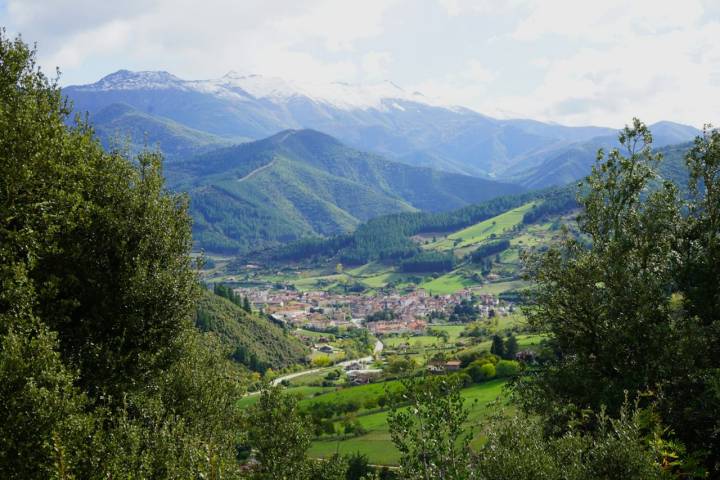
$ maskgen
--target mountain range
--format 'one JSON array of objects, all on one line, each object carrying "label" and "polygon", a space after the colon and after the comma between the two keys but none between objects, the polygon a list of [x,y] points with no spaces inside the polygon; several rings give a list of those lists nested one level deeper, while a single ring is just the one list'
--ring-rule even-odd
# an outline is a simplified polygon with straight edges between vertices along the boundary
[{"label": "mountain range", "polygon": [[[63,89],[77,113],[86,114],[106,147],[125,146],[133,150],[156,145],[166,156],[166,175],[171,188],[189,192],[197,247],[218,252],[245,252],[310,236],[325,236],[352,231],[358,224],[383,214],[413,211],[447,211],[502,195],[567,184],[588,174],[599,148],[614,148],[618,131],[600,126],[572,127],[529,120],[492,118],[463,107],[444,105],[417,92],[409,92],[390,82],[364,86],[343,83],[301,84],[276,78],[231,72],[216,80],[183,80],[167,72],[120,70],[90,85],[69,86]],[[650,125],[657,148],[687,143],[700,132],[693,127],[666,121]]]},{"label": "mountain range", "polygon": [[[122,69],[92,84],[66,87],[64,91],[79,112],[89,112],[91,120],[105,139],[112,128],[108,128],[108,108],[120,104],[126,112],[133,112],[134,129],[128,130],[155,132],[146,138],[152,143],[157,142],[174,155],[188,147],[176,148],[174,142],[196,143],[200,150],[207,145],[265,138],[282,130],[310,128],[332,135],[351,147],[380,154],[390,159],[417,166],[424,166],[446,171],[513,181],[532,187],[552,185],[554,177],[542,178],[548,171],[547,166],[580,172],[595,158],[594,148],[614,139],[617,130],[603,127],[571,127],[529,120],[491,118],[464,107],[443,105],[417,92],[408,92],[390,82],[367,86],[352,85],[344,83],[299,84],[278,78],[230,73],[218,79],[206,80],[183,80],[167,72],[132,72]],[[654,125],[658,146],[689,141],[698,131],[692,127],[665,122]],[[132,137],[134,143],[144,143],[136,132]],[[568,179],[565,175],[553,182],[558,185]],[[660,130],[668,133],[667,139]]]},{"label": "mountain range", "polygon": [[380,156],[348,147],[332,137],[314,130],[286,130],[266,139],[216,150],[185,161],[170,162],[165,166],[170,188],[189,193],[194,224],[194,237],[199,246],[212,251],[243,252],[306,237],[328,236],[351,231],[360,223],[383,214],[413,211],[446,211],[500,196],[518,193],[524,190],[521,186],[389,161]]}]

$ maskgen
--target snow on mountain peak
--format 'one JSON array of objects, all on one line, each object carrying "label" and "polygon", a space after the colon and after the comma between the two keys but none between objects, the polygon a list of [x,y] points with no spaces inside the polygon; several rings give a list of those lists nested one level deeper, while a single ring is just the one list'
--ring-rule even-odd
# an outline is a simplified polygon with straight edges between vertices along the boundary
[{"label": "snow on mountain peak", "polygon": [[123,90],[160,89],[181,87],[184,82],[179,78],[165,71],[142,71],[134,72],[127,70],[119,70],[104,77],[97,82],[84,87],[94,90]]},{"label": "snow on mountain peak", "polygon": [[407,92],[391,81],[365,85],[361,85],[344,82],[310,82],[288,81],[281,78],[265,76],[257,74],[232,71],[217,79],[185,81],[165,71],[145,71],[133,72],[126,70],[120,70],[103,78],[94,84],[77,87],[86,90],[147,90],[174,89],[191,90],[241,101],[249,101],[263,99],[276,103],[286,103],[295,99],[305,99],[345,110],[360,109],[373,109],[386,110],[390,108],[405,110],[398,101],[408,101],[433,105],[441,105],[417,92]]}]

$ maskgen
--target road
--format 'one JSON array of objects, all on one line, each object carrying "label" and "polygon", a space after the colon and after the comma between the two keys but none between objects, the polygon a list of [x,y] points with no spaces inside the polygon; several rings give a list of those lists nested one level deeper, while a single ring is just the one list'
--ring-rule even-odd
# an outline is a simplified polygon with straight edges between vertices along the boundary
[{"label": "road", "polygon": [[[384,347],[381,341],[377,339],[374,349],[373,355],[355,359],[347,360],[334,365],[333,367],[339,367],[343,368],[352,363],[358,362],[369,363],[373,361],[373,358],[381,353]],[[290,380],[297,377],[318,372],[327,368],[333,368],[331,367],[325,367],[321,368],[317,368],[285,375],[276,378],[271,382],[274,387],[285,380]]]}]

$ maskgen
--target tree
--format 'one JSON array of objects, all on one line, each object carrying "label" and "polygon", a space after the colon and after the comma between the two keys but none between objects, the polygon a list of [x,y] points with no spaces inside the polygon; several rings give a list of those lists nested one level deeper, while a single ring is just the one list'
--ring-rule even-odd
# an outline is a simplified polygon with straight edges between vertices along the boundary
[{"label": "tree", "polygon": [[618,136],[623,150],[615,149],[606,155],[602,150],[590,176],[583,182],[578,201],[583,210],[578,220],[579,237],[569,234],[561,244],[529,259],[529,273],[539,286],[533,291],[533,306],[528,309],[530,325],[550,332],[551,362],[534,377],[521,380],[522,400],[526,409],[545,418],[548,430],[559,434],[567,430],[568,420],[586,409],[598,410],[604,405],[609,415],[618,416],[627,392],[660,392],[656,397],[659,415],[692,452],[702,456],[711,476],[720,472],[720,437],[714,434],[720,426],[717,361],[720,357],[717,313],[720,272],[718,251],[720,136],[712,131],[697,139],[687,158],[690,175],[690,196],[685,204],[678,199],[677,186],[656,176],[661,157],[652,151],[652,137],[647,127],[637,119]]},{"label": "tree", "polygon": [[[456,378],[439,376],[408,380],[403,383],[402,403],[394,403],[388,419],[392,441],[401,454],[400,465],[401,478],[424,480],[434,479],[451,480],[464,480],[473,478],[469,449],[470,434],[465,432],[464,424],[468,414],[460,394],[460,386]],[[407,408],[400,408],[405,403],[411,405]]]},{"label": "tree", "polygon": [[497,334],[495,334],[492,339],[492,343],[490,351],[493,354],[503,358],[505,357],[505,345],[503,340],[501,336]]},{"label": "tree", "polygon": [[504,353],[504,358],[510,360],[514,359],[518,351],[518,345],[517,340],[514,334],[510,334],[505,344]]},{"label": "tree", "polygon": [[347,480],[360,480],[373,472],[373,470],[369,463],[368,457],[360,452],[357,452],[347,457],[348,468],[347,471]]},{"label": "tree", "polygon": [[622,411],[617,419],[613,420],[604,414],[587,413],[599,427],[596,432],[585,432],[579,429],[572,429],[560,438],[549,438],[544,434],[542,422],[535,418],[516,414],[508,419],[496,419],[488,429],[487,440],[479,450],[475,466],[476,477],[483,480],[538,479],[542,480],[655,479],[669,478],[657,460],[657,451],[645,441],[646,412],[636,411],[629,413]]},{"label": "tree", "polygon": [[[227,376],[207,375],[206,367],[223,372],[228,358],[193,330],[190,322],[200,288],[189,253],[192,243],[186,198],[168,193],[163,184],[160,154],[147,151],[134,158],[121,150],[106,153],[85,122],[67,126],[70,109],[57,86],[35,66],[35,52],[18,39],[11,42],[0,30],[0,284],[0,410],[5,421],[0,426],[0,475],[4,478],[94,477],[135,478],[170,476],[189,478],[235,468],[234,441],[226,434],[233,425],[235,403],[212,397],[237,388],[237,372]],[[199,415],[197,406],[212,402],[208,415]],[[189,358],[214,360],[185,362]],[[217,417],[226,418],[219,427]]]},{"label": "tree", "polygon": [[248,313],[252,313],[252,307],[249,299],[246,295],[243,299],[243,309]]},{"label": "tree", "polygon": [[306,452],[310,444],[310,436],[306,426],[306,421],[301,417],[297,398],[291,395],[283,394],[279,387],[268,387],[261,392],[259,401],[246,411],[245,424],[248,444],[252,447],[259,464],[253,473],[258,480],[294,480],[304,478],[307,473]]}]

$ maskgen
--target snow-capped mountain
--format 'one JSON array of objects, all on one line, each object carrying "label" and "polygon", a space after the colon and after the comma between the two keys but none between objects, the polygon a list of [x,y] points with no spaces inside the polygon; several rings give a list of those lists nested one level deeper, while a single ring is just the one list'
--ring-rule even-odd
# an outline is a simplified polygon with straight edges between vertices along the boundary
[{"label": "snow-capped mountain", "polygon": [[[254,140],[267,137],[283,130],[309,128],[330,134],[352,147],[381,154],[405,163],[458,173],[501,178],[519,178],[518,173],[541,165],[559,151],[579,142],[592,142],[593,138],[615,136],[615,129],[595,127],[571,127],[528,120],[507,120],[495,119],[463,107],[444,105],[417,92],[410,92],[391,82],[368,85],[354,85],[340,82],[308,83],[253,74],[229,73],[218,79],[200,80],[185,80],[164,71],[135,72],[120,70],[92,84],[66,87],[63,92],[73,101],[76,111],[89,112],[90,117],[117,125],[133,124],[132,132],[146,132],[149,141],[157,141],[156,137],[177,138],[178,125],[188,129],[182,138],[197,137],[201,131],[213,137],[205,140],[208,145],[224,141]],[[694,129],[674,129],[684,135]],[[124,114],[122,122],[111,115]],[[194,151],[188,145],[179,151]]]},{"label": "snow-capped mountain", "polygon": [[320,104],[342,109],[375,109],[396,108],[403,110],[402,106],[392,100],[400,100],[440,106],[440,102],[428,98],[418,92],[408,92],[390,81],[367,85],[357,85],[343,82],[313,83],[292,82],[276,77],[268,77],[256,74],[242,74],[232,71],[218,79],[200,80],[183,80],[165,71],[147,71],[133,72],[126,70],[121,70],[102,78],[97,83],[71,88],[85,92],[97,92],[115,90],[167,90],[174,89],[214,95],[224,99],[241,101],[262,100],[273,102],[288,102],[294,99],[305,98]]}]

